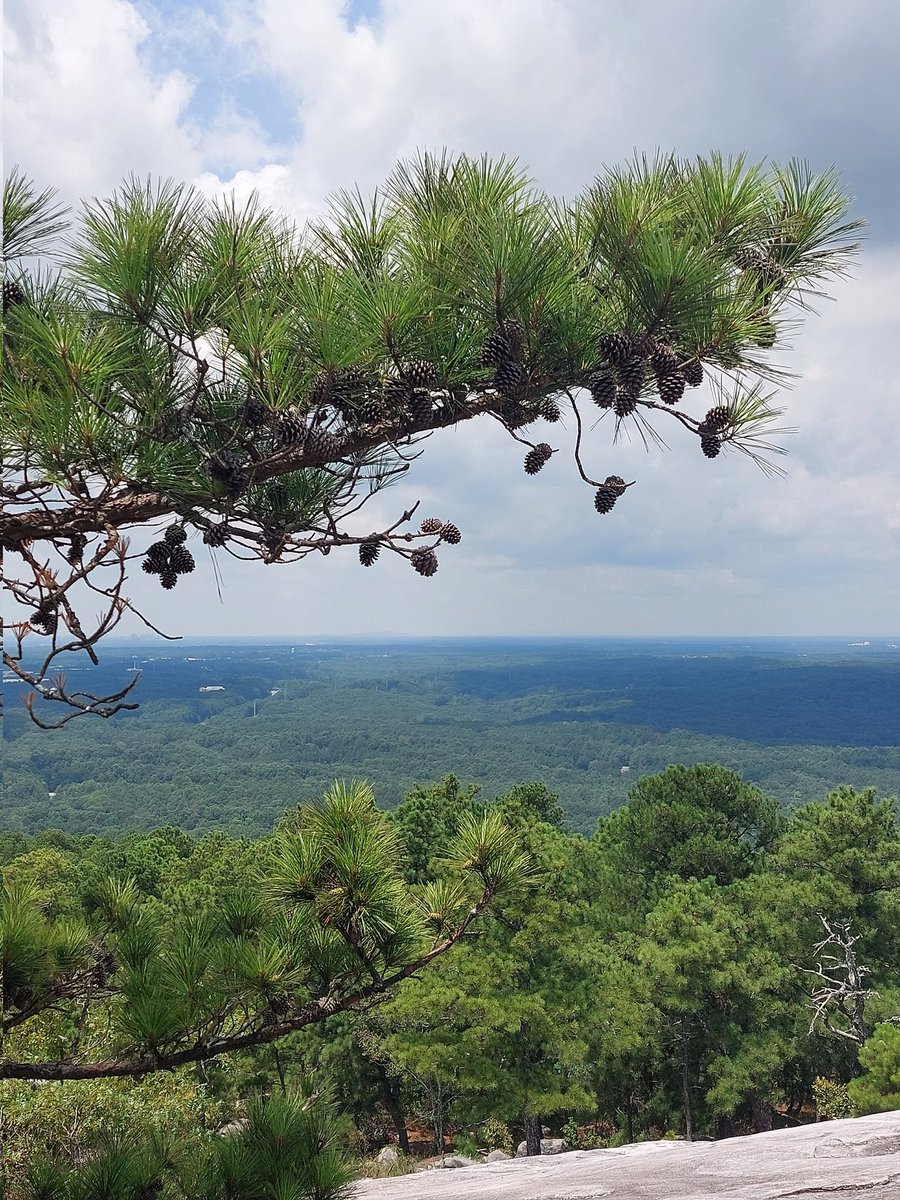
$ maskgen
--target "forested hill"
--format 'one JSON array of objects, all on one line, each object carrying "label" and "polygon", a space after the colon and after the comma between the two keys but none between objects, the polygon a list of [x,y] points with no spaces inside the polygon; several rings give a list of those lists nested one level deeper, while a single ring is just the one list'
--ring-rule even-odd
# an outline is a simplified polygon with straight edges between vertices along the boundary
[{"label": "forested hill", "polygon": [[843,782],[895,794],[900,771],[900,648],[886,641],[852,645],[845,641],[398,641],[265,645],[132,644],[106,647],[97,685],[123,680],[129,670],[140,670],[140,711],[109,720],[78,720],[50,735],[34,728],[12,702],[5,723],[3,828],[33,831],[53,825],[71,832],[114,832],[172,823],[193,831],[221,827],[247,834],[265,832],[285,806],[319,795],[336,776],[371,779],[381,804],[392,807],[412,785],[452,772],[493,796],[523,781],[540,781],[559,794],[573,828],[589,832],[597,818],[623,802],[633,781],[673,762],[717,762],[735,770],[787,805],[818,799]]}]

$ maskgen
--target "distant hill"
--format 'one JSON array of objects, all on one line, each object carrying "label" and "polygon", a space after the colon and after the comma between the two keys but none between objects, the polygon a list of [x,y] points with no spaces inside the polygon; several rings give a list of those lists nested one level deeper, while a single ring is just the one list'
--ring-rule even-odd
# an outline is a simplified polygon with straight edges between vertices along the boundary
[{"label": "distant hill", "polygon": [[392,807],[410,786],[452,772],[494,794],[523,781],[540,780],[559,793],[573,828],[589,833],[597,818],[623,802],[634,780],[674,762],[718,762],[744,775],[788,806],[820,797],[842,782],[896,793],[900,764],[900,649],[885,642],[850,647],[846,641],[546,640],[475,640],[202,645],[186,643],[107,647],[99,674],[89,676],[100,687],[138,668],[141,710],[106,721],[80,718],[56,733],[40,732],[10,703],[5,722],[3,828],[32,831],[52,825],[73,832],[114,832],[171,823],[198,831],[217,826],[252,834],[268,829],[284,808],[320,792],[338,775],[372,779],[381,803]]}]

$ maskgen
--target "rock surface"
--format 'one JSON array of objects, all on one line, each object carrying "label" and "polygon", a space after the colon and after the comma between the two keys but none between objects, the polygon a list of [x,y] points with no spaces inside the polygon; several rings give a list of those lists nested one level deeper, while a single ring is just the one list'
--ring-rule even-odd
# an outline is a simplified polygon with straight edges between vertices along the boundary
[{"label": "rock surface", "polygon": [[432,1169],[453,1169],[481,1165],[478,1160],[462,1155],[447,1155],[433,1164]]},{"label": "rock surface", "polygon": [[[563,1152],[568,1149],[568,1144],[563,1138],[551,1138],[546,1136],[541,1139],[541,1154],[558,1154]],[[516,1157],[527,1157],[527,1143],[523,1140],[518,1146],[516,1152]]]},{"label": "rock surface", "polygon": [[463,1178],[455,1172],[430,1172],[358,1183],[354,1200],[562,1200],[596,1200],[608,1196],[624,1200],[795,1200],[900,1200],[900,1111],[718,1141],[693,1143],[657,1141],[609,1150],[585,1151],[496,1162],[466,1169]]}]

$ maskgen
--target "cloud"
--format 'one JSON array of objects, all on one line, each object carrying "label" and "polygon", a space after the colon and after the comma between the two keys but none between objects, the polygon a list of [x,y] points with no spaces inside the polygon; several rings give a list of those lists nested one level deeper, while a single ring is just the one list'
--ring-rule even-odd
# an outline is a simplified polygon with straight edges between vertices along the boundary
[{"label": "cloud", "polygon": [[181,120],[192,94],[191,78],[178,68],[152,74],[141,53],[151,29],[135,6],[123,0],[70,0],[63,6],[51,0],[13,0],[5,5],[5,81],[4,138],[6,163],[17,162],[43,186],[55,186],[67,201],[108,192],[130,173],[188,178],[200,170],[201,160]]}]

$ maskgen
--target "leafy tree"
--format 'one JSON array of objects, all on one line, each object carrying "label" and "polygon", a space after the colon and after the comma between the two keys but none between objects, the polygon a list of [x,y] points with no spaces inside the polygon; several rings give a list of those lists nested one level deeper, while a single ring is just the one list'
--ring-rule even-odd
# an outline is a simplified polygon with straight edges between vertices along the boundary
[{"label": "leafy tree", "polygon": [[646,933],[637,946],[637,958],[656,1012],[659,1029],[657,1038],[672,1094],[679,1095],[688,1141],[710,1117],[730,1115],[741,1105],[768,1091],[784,1051],[778,1028],[782,1005],[779,993],[792,972],[779,954],[777,932],[761,911],[749,909],[740,885],[722,889],[709,878],[673,881],[647,917]]},{"label": "leafy tree", "polygon": [[[509,161],[426,155],[398,167],[375,198],[340,192],[325,219],[302,232],[255,202],[209,201],[181,186],[132,179],[110,198],[88,202],[73,232],[50,194],[13,171],[4,191],[3,547],[11,558],[5,582],[18,611],[4,649],[4,663],[28,686],[33,716],[62,703],[63,721],[84,712],[107,716],[132,704],[130,684],[104,696],[71,690],[57,670],[68,653],[94,649],[133,606],[124,589],[137,560],[169,590],[195,565],[186,537],[274,564],[352,546],[364,567],[391,551],[427,577],[462,534],[445,513],[420,520],[414,507],[385,527],[367,531],[352,514],[407,469],[427,434],[474,418],[498,421],[525,450],[524,469],[532,476],[561,455],[560,416],[571,416],[574,461],[600,515],[608,514],[632,484],[617,476],[600,477],[590,414],[598,409],[613,437],[625,431],[662,442],[656,425],[669,419],[696,436],[698,451],[710,458],[735,447],[766,465],[777,417],[768,386],[784,377],[774,358],[808,298],[851,261],[856,229],[833,171],[816,176],[800,163],[769,167],[714,155],[691,162],[664,155],[605,171],[585,193],[564,206],[543,194]],[[693,412],[681,405],[686,389],[709,379],[710,391]],[[26,272],[25,257],[39,253],[64,267]],[[146,527],[165,522],[164,538]]]},{"label": "leafy tree", "polygon": [[423,882],[436,877],[431,867],[432,861],[456,833],[463,816],[473,811],[473,802],[479,790],[476,786],[463,788],[457,776],[450,774],[435,784],[417,786],[410,790],[391,815],[391,819],[403,842],[405,849],[406,874],[409,882]]},{"label": "leafy tree", "polygon": [[353,1174],[339,1141],[339,1128],[326,1102],[307,1086],[305,1090],[259,1098],[250,1103],[244,1127],[223,1137],[174,1136],[167,1130],[137,1136],[101,1131],[80,1162],[62,1154],[34,1163],[26,1173],[24,1196],[31,1200],[135,1200],[162,1194],[175,1200],[260,1200],[274,1196],[300,1200],[345,1200]]}]

